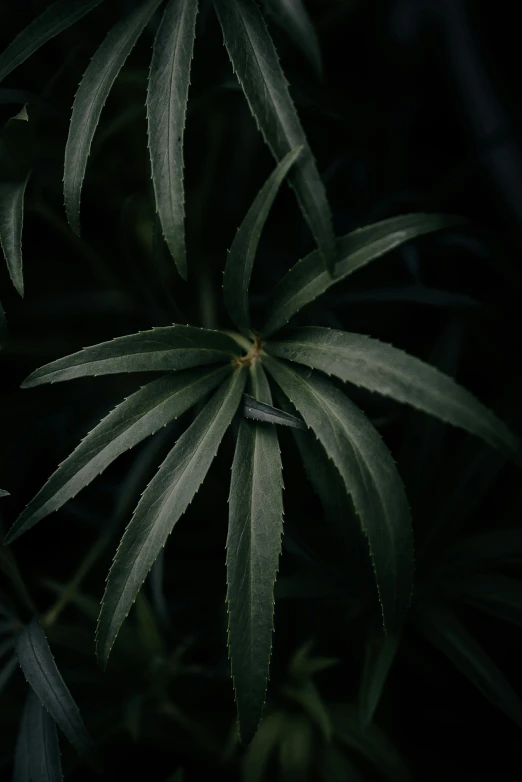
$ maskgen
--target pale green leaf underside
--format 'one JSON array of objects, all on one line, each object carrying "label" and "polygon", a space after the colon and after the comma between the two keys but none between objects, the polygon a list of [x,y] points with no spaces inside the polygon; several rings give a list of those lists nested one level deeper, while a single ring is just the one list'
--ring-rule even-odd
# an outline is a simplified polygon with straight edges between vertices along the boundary
[{"label": "pale green leaf underside", "polygon": [[153,371],[175,371],[210,363],[225,362],[241,353],[239,346],[233,339],[220,332],[188,326],[175,325],[168,327],[161,327],[118,338],[93,346],[50,363],[33,372],[21,385],[25,388],[87,376],[128,372]]},{"label": "pale green leaf underside", "polygon": [[22,267],[22,235],[25,191],[29,175],[24,180],[0,183],[0,244],[4,254],[11,279],[18,293],[22,296],[24,295],[24,287]]},{"label": "pale green leaf underside", "polygon": [[195,34],[195,27],[198,8],[197,0],[170,0],[165,10],[155,39],[149,75],[147,101],[148,131],[153,183],[157,208],[165,240],[179,272],[183,279],[187,279],[187,268],[184,229],[183,146],[183,140],[190,80],[190,70]]},{"label": "pale green leaf underside", "polygon": [[9,496],[9,492],[8,492],[4,490],[0,489],[0,497],[2,497]]},{"label": "pale green leaf underside", "polygon": [[247,394],[244,394],[244,398],[243,413],[245,417],[256,421],[287,426],[299,429],[306,429],[306,426],[302,420],[284,411],[262,402]]},{"label": "pale green leaf underside", "polygon": [[103,0],[58,0],[53,3],[40,15],[29,24],[9,45],[0,57],[0,82],[4,79],[7,75],[22,63],[48,41],[83,17],[98,5]]},{"label": "pale green leaf underside", "polygon": [[22,720],[22,729],[26,730],[25,743],[28,754],[28,766],[29,776],[26,778],[32,782],[61,782],[63,778],[61,766],[61,758],[57,732],[55,722],[43,706],[34,692],[30,691],[26,703]]},{"label": "pale green leaf underside", "polygon": [[172,421],[200,400],[223,380],[231,370],[231,365],[218,369],[204,368],[167,375],[146,385],[119,405],[90,432],[75,450],[60,466],[19,517],[7,535],[5,542],[10,543],[52,512],[58,509],[87,485],[121,454]]},{"label": "pale green leaf underside", "polygon": [[74,101],[65,154],[64,185],[64,195],[67,218],[74,233],[80,234],[80,204],[81,190],[93,137],[104,105],[114,82],[141,33],[162,0],[149,0],[137,6],[131,13],[120,20],[110,31],[94,55],[82,78]]},{"label": "pale green leaf underside", "polygon": [[322,61],[319,43],[313,24],[307,12],[302,0],[264,0],[264,4],[276,21],[310,62],[317,76],[321,79],[323,71]]},{"label": "pale green leaf underside", "polygon": [[466,222],[461,218],[437,214],[415,213],[392,218],[358,229],[337,240],[337,262],[332,276],[326,273],[319,253],[315,251],[296,263],[272,291],[267,306],[267,319],[261,331],[263,337],[268,337],[281,329],[296,313],[323,293],[334,284],[355,271],[410,240],[419,236]]},{"label": "pale green leaf underside", "polygon": [[223,280],[223,292],[226,308],[232,320],[240,331],[247,337],[251,335],[251,328],[248,292],[255,256],[262,231],[275,198],[284,179],[304,148],[302,146],[292,150],[280,161],[259,192],[237,232],[229,252]]},{"label": "pale green leaf underside", "polygon": [[410,355],[387,344],[362,335],[323,328],[306,327],[293,330],[284,336],[284,341],[270,343],[264,348],[274,355],[318,369],[328,374],[410,405],[479,437],[506,454],[513,456],[519,448],[518,440],[496,416],[470,393],[452,379],[435,368]]},{"label": "pale green leaf underside", "polygon": [[414,611],[415,623],[430,642],[449,658],[453,665],[473,683],[489,701],[507,714],[518,726],[522,728],[522,703],[502,672],[491,659],[450,610],[440,603],[429,603],[423,600]]},{"label": "pale green leaf underside", "polygon": [[108,577],[97,629],[97,655],[102,665],[106,664],[111,649],[120,627],[127,615],[143,582],[176,523],[185,511],[202,483],[215,456],[223,436],[239,406],[246,379],[246,370],[235,371],[230,379],[223,383],[190,426],[177,442],[144,493],[122,538]]},{"label": "pale green leaf underside", "polygon": [[280,161],[289,151],[303,144],[306,149],[288,177],[296,194],[299,204],[319,249],[323,265],[332,272],[336,258],[336,244],[326,192],[288,90],[287,83],[271,38],[255,0],[213,0],[223,32],[224,39],[233,67],[252,112],[262,133],[276,160]]},{"label": "pale green leaf underside", "polygon": [[16,640],[16,651],[20,665],[27,681],[41,702],[82,758],[96,770],[100,770],[100,762],[95,748],[85,728],[77,707],[69,691],[58,670],[44,633],[37,621],[33,620],[24,629]]},{"label": "pale green leaf underside", "polygon": [[348,492],[351,496],[363,530],[368,539],[386,632],[398,631],[405,617],[411,598],[413,574],[413,544],[411,522],[408,504],[401,481],[392,458],[377,432],[357,407],[327,379],[266,356],[265,364],[276,381],[320,441],[340,472]]},{"label": "pale green leaf underside", "polygon": [[[241,420],[232,469],[229,503],[229,522],[227,542],[227,600],[229,616],[228,642],[242,741],[250,742],[260,721],[265,699],[273,632],[274,588],[278,567],[283,526],[282,477],[282,465],[276,430],[274,426],[265,426]],[[252,391],[256,398],[268,404],[272,401],[268,382],[261,367],[257,362],[251,374]]]}]

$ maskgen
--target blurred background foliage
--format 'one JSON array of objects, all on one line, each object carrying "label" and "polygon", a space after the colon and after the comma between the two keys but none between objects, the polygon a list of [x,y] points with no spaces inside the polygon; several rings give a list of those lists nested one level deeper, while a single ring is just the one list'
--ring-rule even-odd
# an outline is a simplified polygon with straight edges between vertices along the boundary
[{"label": "blurred background foliage", "polygon": [[[155,781],[201,778],[256,780],[437,780],[450,775],[475,782],[519,780],[522,676],[521,530],[522,495],[517,470],[471,437],[357,388],[351,395],[371,417],[397,460],[412,507],[417,548],[417,583],[411,618],[400,639],[383,639],[378,626],[379,610],[363,544],[349,509],[326,515],[301,467],[291,435],[279,434],[286,453],[284,554],[276,591],[276,627],[266,719],[247,750],[236,745],[234,703],[225,650],[225,543],[229,460],[218,460],[155,567],[118,640],[107,673],[98,671],[94,657],[94,628],[104,581],[118,538],[138,498],[136,487],[152,476],[182,423],[178,421],[122,458],[64,508],[13,546],[20,574],[39,613],[59,667],[105,760],[105,779],[119,778],[126,767]],[[402,212],[432,210],[466,215],[471,225],[413,242],[350,278],[299,316],[299,321],[367,333],[428,360],[454,376],[521,433],[522,164],[518,32],[512,3],[450,0],[308,0],[325,64],[322,82],[285,33],[269,22],[295,101],[328,190],[337,234]],[[2,264],[0,294],[7,321],[1,333],[0,485],[11,493],[0,501],[4,530],[84,434],[137,385],[134,377],[113,375],[20,392],[19,383],[37,366],[96,342],[170,322],[230,327],[219,296],[226,251],[244,214],[273,165],[228,62],[211,4],[201,1],[185,140],[186,222],[190,280],[183,283],[156,232],[146,139],[145,88],[155,24],[146,29],[111,92],[92,150],[82,199],[83,238],[75,238],[65,222],[62,193],[63,155],[72,100],[82,72],[107,28],[133,1],[110,0],[48,44],[0,84],[1,128],[27,104],[33,139],[23,238],[26,298],[17,296]],[[20,586],[0,572],[0,777],[8,780],[26,686],[12,659],[12,632],[29,614]],[[251,290],[256,312],[279,277],[313,246],[290,189],[282,189],[262,238]],[[0,5],[1,50],[47,4],[41,0],[20,0]],[[65,778],[80,782],[93,777],[62,740]],[[232,458],[230,439],[223,447]]]}]

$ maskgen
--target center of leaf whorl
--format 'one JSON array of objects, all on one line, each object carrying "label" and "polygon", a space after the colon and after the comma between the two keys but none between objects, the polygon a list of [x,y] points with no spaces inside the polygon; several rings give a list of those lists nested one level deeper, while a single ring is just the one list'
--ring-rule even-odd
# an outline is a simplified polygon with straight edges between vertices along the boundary
[{"label": "center of leaf whorl", "polygon": [[254,334],[254,338],[250,344],[251,346],[245,355],[240,358],[233,359],[232,364],[238,368],[245,366],[252,367],[258,359],[260,361],[263,351],[263,342],[258,334]]}]

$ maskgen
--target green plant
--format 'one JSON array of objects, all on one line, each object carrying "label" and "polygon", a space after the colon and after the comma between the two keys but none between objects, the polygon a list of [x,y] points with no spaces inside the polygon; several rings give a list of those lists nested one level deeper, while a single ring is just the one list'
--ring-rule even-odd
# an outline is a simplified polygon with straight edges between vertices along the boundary
[{"label": "green plant", "polygon": [[[340,385],[346,382],[404,403],[479,437],[506,456],[520,461],[519,441],[494,414],[448,376],[412,356],[368,336],[316,326],[286,328],[293,317],[338,282],[412,239],[461,224],[460,218],[437,214],[412,213],[380,221],[335,239],[326,194],[261,13],[254,0],[215,0],[214,4],[237,78],[277,165],[260,190],[232,242],[224,270],[223,301],[236,331],[176,324],[117,338],[47,364],[28,376],[23,388],[102,374],[149,372],[161,374],[127,398],[94,428],[62,464],[11,527],[5,543],[11,543],[73,497],[122,454],[196,406],[197,412],[146,488],[123,535],[109,573],[96,634],[97,657],[104,668],[114,642],[169,534],[197,493],[229,428],[236,439],[230,486],[227,550],[228,642],[241,736],[246,744],[254,738],[263,711],[272,643],[274,596],[283,529],[283,469],[276,425],[289,426],[327,515],[336,491],[355,511],[368,544],[385,629],[386,652],[376,655],[383,672],[371,681],[383,682],[410,605],[413,585],[414,553],[409,503],[392,456],[375,428]],[[182,146],[197,8],[193,0],[169,0],[157,28],[149,75],[147,102],[149,146],[156,207],[163,235],[182,279],[188,272],[184,235],[183,157]],[[64,191],[67,216],[73,231],[80,233],[80,196],[92,141],[105,100],[137,39],[162,5],[162,0],[138,2],[109,32],[84,74],[74,102],[65,155]],[[36,734],[39,747],[47,745],[53,767],[59,766],[55,729],[41,703],[82,754],[92,758],[90,743],[52,658],[40,625],[33,618],[16,637],[16,655],[38,700],[30,694],[22,720],[19,746]],[[249,286],[260,236],[279,189],[287,176],[318,248],[294,265],[270,293],[262,322],[251,322]],[[100,0],[73,3],[57,0],[0,56],[0,80],[53,36],[100,4]],[[25,177],[11,185],[0,205],[0,235],[13,282],[22,293],[21,233]],[[319,73],[321,68],[316,41],[302,5],[271,2],[265,3],[298,42]],[[339,760],[335,746],[325,750],[324,764],[349,768],[350,760]],[[33,676],[37,658],[52,679],[50,688]],[[297,741],[306,744],[310,726],[297,716]],[[280,745],[283,765],[292,757],[292,739],[286,736]],[[74,723],[65,722],[52,703],[61,697]],[[319,709],[318,697],[309,681],[301,687]],[[379,696],[380,684],[365,710],[369,721]],[[350,709],[337,715],[341,723],[355,719]],[[263,725],[264,736],[275,720],[273,713]],[[303,700],[298,687],[291,697]]]}]

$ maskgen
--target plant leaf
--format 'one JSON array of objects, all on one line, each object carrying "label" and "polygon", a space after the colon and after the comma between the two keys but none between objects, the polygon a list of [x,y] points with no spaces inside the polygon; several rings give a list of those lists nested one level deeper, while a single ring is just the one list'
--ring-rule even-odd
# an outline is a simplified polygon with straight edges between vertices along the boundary
[{"label": "plant leaf", "polygon": [[365,727],[371,723],[389,673],[395,659],[399,643],[399,635],[383,635],[382,627],[372,624],[369,629],[365,644],[365,657],[359,692],[359,708],[361,724]]},{"label": "plant leaf", "polygon": [[229,252],[223,280],[223,291],[225,304],[230,317],[240,331],[249,338],[251,330],[248,292],[255,256],[263,228],[275,198],[284,179],[304,148],[302,145],[286,154],[266,181],[254,201],[236,234]]},{"label": "plant leaf", "polygon": [[393,398],[397,401],[407,403],[431,415],[480,437],[494,447],[512,456],[519,450],[519,441],[499,419],[470,393],[437,369],[394,347],[362,335],[325,328],[306,327],[292,330],[285,336],[284,341],[270,343],[264,346],[271,354],[312,367],[351,383]]},{"label": "plant leaf", "polygon": [[248,394],[243,395],[244,402],[243,413],[245,417],[256,421],[287,426],[298,429],[306,429],[306,426],[302,420],[293,415],[257,400]]},{"label": "plant leaf", "polygon": [[202,483],[218,449],[220,443],[240,403],[246,378],[245,371],[241,369],[233,374],[215,393],[191,425],[179,439],[168,455],[144,493],[122,538],[108,577],[97,629],[97,657],[104,667],[120,627],[127,615],[146,576],[175,524],[185,511]]},{"label": "plant leaf", "polygon": [[11,279],[18,293],[23,297],[24,293],[24,287],[22,267],[22,234],[24,207],[24,196],[29,174],[24,180],[4,182],[0,183],[0,244],[4,254]]},{"label": "plant leaf", "polygon": [[287,34],[308,60],[319,78],[323,77],[323,68],[319,42],[312,22],[307,12],[302,0],[264,0],[264,5],[276,21]]},{"label": "plant leaf", "polygon": [[413,613],[414,621],[424,636],[452,662],[454,666],[474,684],[488,700],[510,717],[518,726],[522,726],[522,703],[502,672],[493,662],[481,647],[450,610],[441,603],[424,601],[418,603]]},{"label": "plant leaf", "polygon": [[348,757],[334,746],[330,745],[325,748],[323,757],[320,767],[320,779],[324,782],[364,782],[364,778],[358,769],[352,763]]},{"label": "plant leaf", "polygon": [[233,67],[252,112],[262,133],[276,160],[280,161],[291,149],[304,144],[305,151],[289,176],[289,180],[296,194],[299,204],[319,249],[318,256],[328,271],[332,273],[337,255],[330,211],[322,181],[288,90],[286,79],[282,71],[276,51],[261,14],[254,0],[213,0],[222,29],[224,39]]},{"label": "plant leaf", "polygon": [[[260,721],[265,699],[272,643],[274,604],[274,586],[277,574],[283,527],[283,513],[282,492],[283,488],[281,456],[275,427],[251,423],[243,419],[240,424],[232,470],[229,503],[229,524],[227,542],[227,576],[228,644],[237,705],[241,739],[246,743],[251,742]],[[256,361],[251,372],[252,390],[256,398],[267,404],[272,401],[267,379],[260,364]]]},{"label": "plant leaf", "polygon": [[516,529],[496,530],[490,531],[459,540],[446,550],[435,563],[438,572],[449,575],[453,572],[460,573],[468,569],[472,570],[495,566],[515,559],[522,560],[522,529]]},{"label": "plant leaf", "polygon": [[9,45],[0,57],[0,81],[29,57],[48,41],[83,17],[98,5],[103,0],[58,0],[53,3],[40,15],[29,24]]},{"label": "plant leaf", "polygon": [[20,722],[14,760],[14,770],[12,782],[31,782],[30,758],[31,754],[31,735],[29,717],[31,703],[36,697],[34,693],[30,689],[25,703]]},{"label": "plant leaf", "polygon": [[285,782],[301,782],[307,778],[312,761],[314,745],[314,738],[312,726],[309,720],[300,715],[289,715],[287,717],[288,725],[279,745],[279,778]]},{"label": "plant leaf", "polygon": [[116,78],[141,33],[162,0],[147,0],[118,22],[110,31],[94,55],[83,76],[74,101],[65,154],[64,187],[64,194],[67,217],[72,230],[80,235],[80,202],[81,190],[93,137],[105,102]]},{"label": "plant leaf", "polygon": [[319,253],[315,251],[296,263],[274,289],[269,298],[267,308],[267,319],[261,331],[263,337],[268,337],[279,330],[301,309],[342,279],[357,270],[408,241],[425,234],[464,223],[464,219],[451,216],[436,214],[413,213],[392,218],[360,228],[337,240],[337,262],[332,276],[326,273]]},{"label": "plant leaf", "polygon": [[198,8],[197,0],[170,0],[165,10],[155,39],[149,75],[147,101],[148,131],[153,183],[158,211],[164,236],[179,273],[183,279],[187,279],[187,268],[184,232],[183,147],[183,142],[190,78],[190,70],[195,34],[195,27]]},{"label": "plant leaf", "polygon": [[85,728],[77,707],[58,670],[44,633],[37,621],[33,620],[25,628],[16,639],[16,650],[19,662],[26,679],[40,701],[80,755],[95,770],[100,770],[101,764],[96,750]]},{"label": "plant leaf", "polygon": [[363,530],[367,537],[375,573],[386,633],[398,631],[407,612],[411,597],[413,573],[413,545],[411,523],[408,504],[401,481],[390,453],[369,421],[349,399],[326,379],[267,356],[263,362],[283,391],[303,417],[307,425],[311,427],[338,469],[351,496]]},{"label": "plant leaf", "polygon": [[55,722],[40,702],[34,691],[29,691],[24,712],[27,708],[26,747],[29,752],[29,769],[31,782],[61,782],[63,778],[61,766],[61,758],[57,732]]},{"label": "plant leaf", "polygon": [[267,715],[263,720],[244,756],[243,765],[243,777],[246,782],[263,782],[266,778],[266,771],[277,746],[283,739],[288,728],[289,721],[287,713],[279,711]]},{"label": "plant leaf", "polygon": [[5,543],[10,543],[52,512],[57,510],[95,478],[120,455],[176,418],[199,401],[222,381],[231,372],[231,366],[218,369],[206,368],[186,371],[179,374],[169,374],[146,385],[129,397],[112,411],[86,436],[75,450],[61,465],[22,513],[6,536]]},{"label": "plant leaf", "polygon": [[376,768],[378,769],[385,779],[391,782],[411,782],[411,776],[395,747],[388,738],[375,724],[365,728],[361,727],[356,710],[348,704],[333,704],[330,708],[335,735],[341,743],[360,754]]},{"label": "plant leaf", "polygon": [[450,596],[475,607],[500,619],[511,622],[516,625],[522,626],[522,583],[516,579],[497,574],[471,574],[467,576],[444,582],[444,590]]},{"label": "plant leaf", "polygon": [[[2,666],[0,669],[0,694],[17,668],[17,660],[16,655],[12,655]],[[12,644],[10,644],[10,648],[12,648]]]},{"label": "plant leaf", "polygon": [[4,490],[0,489],[0,497],[2,497],[9,496],[9,492],[8,492]]},{"label": "plant leaf", "polygon": [[240,352],[238,345],[233,339],[220,332],[188,326],[175,325],[168,327],[161,327],[117,338],[85,349],[50,363],[34,371],[22,384],[23,388],[88,376],[126,372],[155,371],[173,371],[221,361],[225,362]]}]

